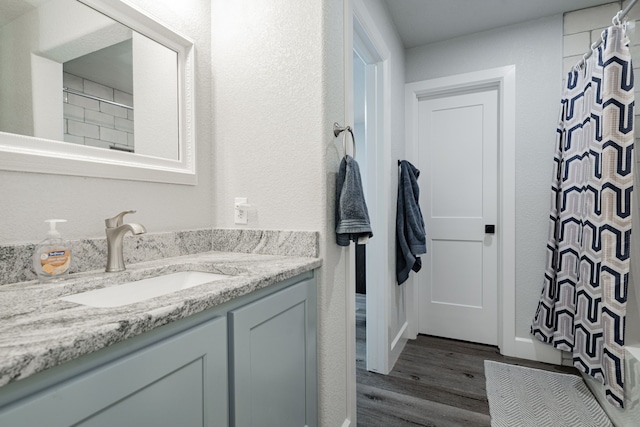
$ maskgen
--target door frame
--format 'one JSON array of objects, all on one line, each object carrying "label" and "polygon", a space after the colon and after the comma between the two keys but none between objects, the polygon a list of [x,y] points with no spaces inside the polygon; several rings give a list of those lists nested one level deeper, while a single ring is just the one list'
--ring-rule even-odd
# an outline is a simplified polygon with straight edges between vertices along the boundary
[{"label": "door frame", "polygon": [[366,273],[367,277],[366,322],[366,370],[385,374],[389,372],[388,362],[389,356],[386,351],[388,338],[388,315],[385,309],[387,301],[384,283],[386,283],[386,264],[384,260],[388,259],[388,240],[385,224],[387,224],[387,209],[385,204],[389,197],[382,189],[386,188],[383,181],[387,177],[382,171],[386,163],[384,150],[385,144],[384,128],[388,128],[385,122],[384,106],[386,97],[384,91],[385,62],[361,21],[356,6],[353,23],[353,51],[365,62],[366,124],[367,149],[358,158],[366,154],[367,181],[363,184],[372,228],[375,232],[375,240],[371,240],[367,245]]},{"label": "door frame", "polygon": [[[376,261],[368,264],[366,268],[376,267],[381,278],[375,286],[367,286],[367,369],[385,374],[390,371],[389,365],[393,348],[388,338],[389,296],[387,290],[388,263],[389,253],[393,248],[386,225],[389,221],[386,204],[390,197],[389,178],[385,172],[391,162],[391,145],[390,66],[390,51],[362,0],[345,0],[344,5],[344,76],[345,120],[347,124],[353,124],[354,119],[353,104],[353,60],[354,44],[359,43],[359,47],[368,50],[369,60],[376,64],[376,90],[375,115],[377,123],[375,150],[371,150],[367,160],[371,165],[371,170],[375,170],[375,184],[378,193],[372,205],[367,199],[376,242],[381,242],[372,256]],[[345,291],[347,330],[347,411],[348,417],[344,425],[356,425],[357,404],[356,400],[355,331],[355,245],[347,247]]]},{"label": "door frame", "polygon": [[[490,69],[405,84],[405,116],[408,158],[418,159],[419,150],[418,129],[418,103],[420,98],[431,97],[468,90],[495,87],[498,91],[498,119],[499,123],[498,136],[498,219],[497,223],[498,257],[498,345],[502,354],[516,357],[515,314],[515,110],[516,69],[514,65]],[[416,338],[418,331],[418,298],[417,279],[410,283],[406,293],[406,303],[409,326],[407,333],[410,338]]]}]

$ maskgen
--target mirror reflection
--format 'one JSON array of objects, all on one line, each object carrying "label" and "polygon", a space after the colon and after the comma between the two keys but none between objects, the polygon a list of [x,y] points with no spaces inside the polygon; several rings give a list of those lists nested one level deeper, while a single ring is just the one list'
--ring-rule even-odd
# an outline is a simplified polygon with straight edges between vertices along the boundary
[{"label": "mirror reflection", "polygon": [[179,160],[178,85],[178,58],[176,52],[127,27],[75,0],[17,0],[0,3],[0,131],[94,147],[122,151],[173,160]]},{"label": "mirror reflection", "polygon": [[132,43],[129,39],[63,63],[63,99],[64,141],[84,145],[135,152],[134,124],[132,56]]}]

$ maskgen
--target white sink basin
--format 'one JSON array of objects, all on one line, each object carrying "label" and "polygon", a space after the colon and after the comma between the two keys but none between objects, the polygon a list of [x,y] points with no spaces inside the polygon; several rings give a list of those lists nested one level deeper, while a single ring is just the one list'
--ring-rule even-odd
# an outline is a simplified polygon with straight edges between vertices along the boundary
[{"label": "white sink basin", "polygon": [[184,271],[140,280],[100,289],[80,293],[59,298],[61,300],[77,303],[93,307],[117,307],[135,303],[214,281],[231,277],[221,274],[192,271]]}]

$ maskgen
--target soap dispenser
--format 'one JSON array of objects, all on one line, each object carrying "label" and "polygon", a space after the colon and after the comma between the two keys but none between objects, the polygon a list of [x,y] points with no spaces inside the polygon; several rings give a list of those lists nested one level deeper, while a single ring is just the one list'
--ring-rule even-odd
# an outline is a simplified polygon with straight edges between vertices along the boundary
[{"label": "soap dispenser", "polygon": [[49,223],[50,228],[44,240],[39,243],[36,247],[33,258],[33,266],[38,278],[42,281],[54,280],[63,277],[68,274],[71,262],[71,251],[66,242],[62,239],[61,235],[56,229],[56,224],[67,221],[60,219],[52,219],[44,221]]}]

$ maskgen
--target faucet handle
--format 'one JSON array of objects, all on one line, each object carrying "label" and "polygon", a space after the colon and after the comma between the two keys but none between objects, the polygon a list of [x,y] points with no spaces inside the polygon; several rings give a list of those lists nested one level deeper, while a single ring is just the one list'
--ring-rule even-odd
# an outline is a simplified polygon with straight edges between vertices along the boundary
[{"label": "faucet handle", "polygon": [[115,228],[120,226],[123,224],[123,220],[124,216],[128,214],[132,214],[136,212],[135,210],[127,210],[129,211],[124,211],[111,218],[105,219],[105,224],[107,228]]}]

